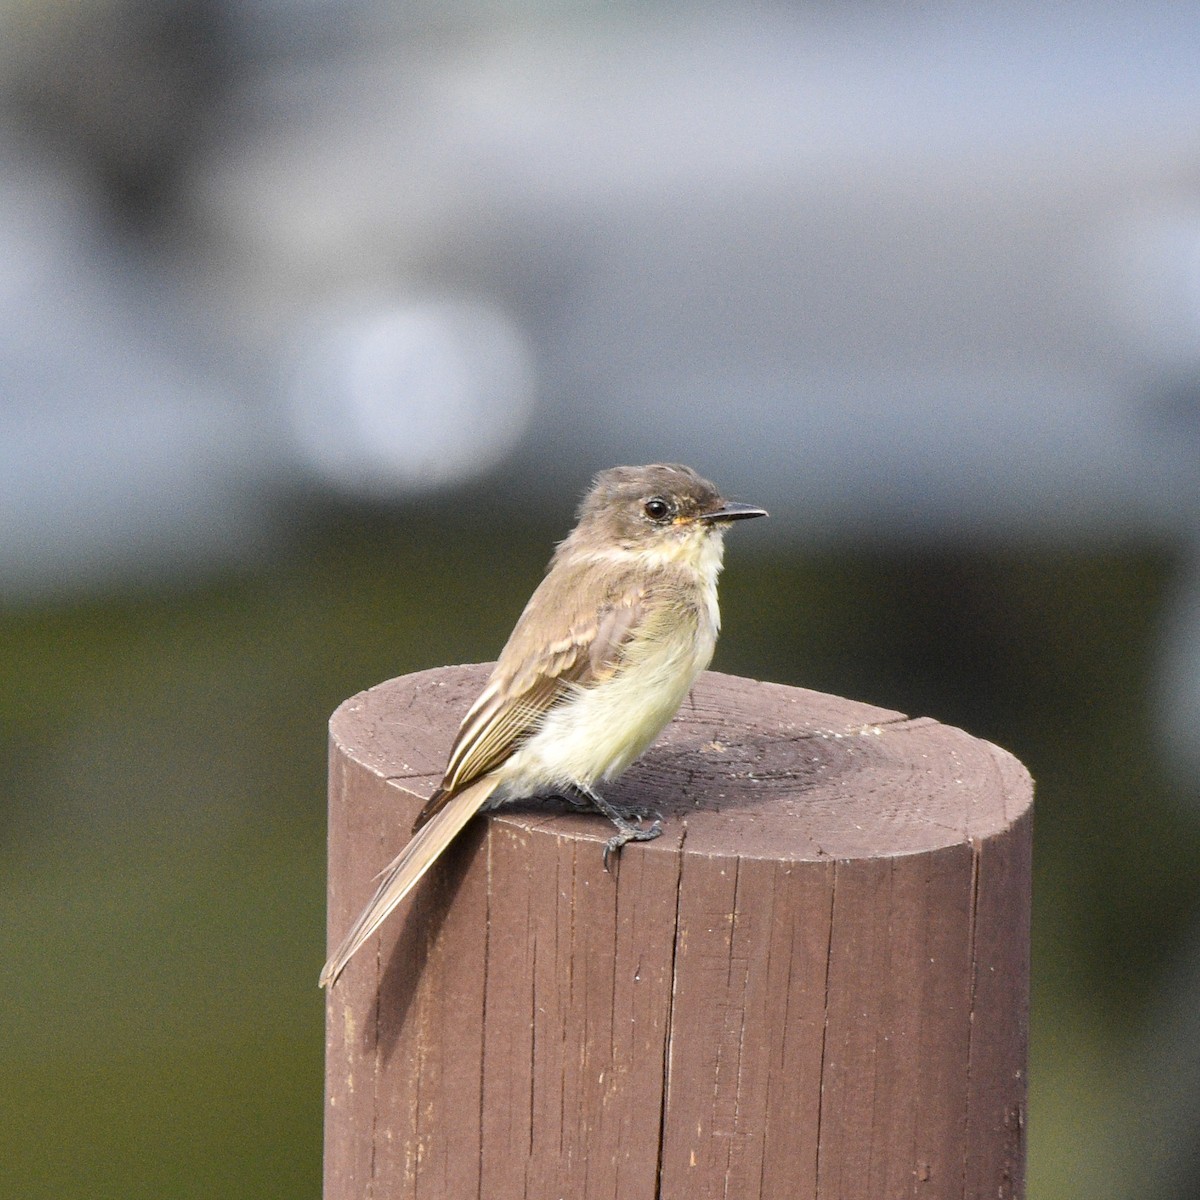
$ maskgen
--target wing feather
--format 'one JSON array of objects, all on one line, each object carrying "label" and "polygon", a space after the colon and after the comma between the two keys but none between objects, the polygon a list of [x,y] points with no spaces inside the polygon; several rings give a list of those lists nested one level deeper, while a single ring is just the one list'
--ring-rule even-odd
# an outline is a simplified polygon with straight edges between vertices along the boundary
[{"label": "wing feather", "polygon": [[[620,668],[624,653],[646,616],[646,599],[654,580],[632,571],[610,571],[599,589],[592,580],[578,578],[580,571],[596,572],[596,564],[590,563],[565,571],[552,571],[532,597],[498,661],[489,682],[464,719],[453,744],[442,782],[424,807],[413,828],[419,828],[442,808],[458,791],[504,762],[538,729],[548,713],[577,690],[591,687],[611,677]],[[557,636],[546,638],[545,614],[558,614]],[[564,605],[563,599],[569,597],[584,597],[584,604]],[[536,607],[539,624],[534,628],[528,617]]]}]

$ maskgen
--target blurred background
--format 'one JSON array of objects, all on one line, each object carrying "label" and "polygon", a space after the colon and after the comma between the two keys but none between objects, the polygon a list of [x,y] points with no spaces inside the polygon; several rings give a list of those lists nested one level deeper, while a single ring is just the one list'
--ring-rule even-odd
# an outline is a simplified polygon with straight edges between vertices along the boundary
[{"label": "blurred background", "polygon": [[1034,1200],[1200,1197],[1200,7],[1175,3],[553,3],[464,4],[349,0],[0,0],[0,1045],[0,1193],[16,1196],[318,1197],[321,1184],[325,720],[340,700],[384,678],[433,665],[494,658],[593,471],[618,462],[683,460],[773,516],[730,537],[718,669],[818,688],[960,725],[1017,753],[1038,780],[1029,1194]]}]

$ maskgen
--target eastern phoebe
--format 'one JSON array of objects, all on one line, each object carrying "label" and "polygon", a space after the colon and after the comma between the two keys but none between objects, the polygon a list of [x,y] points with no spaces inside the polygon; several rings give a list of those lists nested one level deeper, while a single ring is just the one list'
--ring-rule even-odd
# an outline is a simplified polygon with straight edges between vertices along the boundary
[{"label": "eastern phoebe", "polygon": [[604,813],[618,828],[605,847],[605,860],[629,840],[649,840],[661,834],[661,819],[644,827],[644,813],[618,808],[593,791],[598,784],[615,778],[657,738],[712,657],[719,628],[717,577],[722,565],[724,531],[732,521],[768,515],[762,508],[725,501],[714,487],[685,465],[659,464],[641,467],[618,467],[600,473],[580,506],[578,524],[556,550],[546,574],[521,615],[485,687],[461,723],[441,782],[420,812],[410,842],[382,873],[378,889],[320,975],[321,986],[332,984],[355,953],[401,901],[477,811],[540,795],[565,795]]}]

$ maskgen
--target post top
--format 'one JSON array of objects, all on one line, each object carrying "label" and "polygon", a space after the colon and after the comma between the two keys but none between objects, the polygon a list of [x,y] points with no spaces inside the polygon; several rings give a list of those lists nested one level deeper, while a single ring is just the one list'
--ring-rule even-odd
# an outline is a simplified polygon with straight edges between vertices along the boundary
[{"label": "post top", "polygon": [[[613,802],[644,805],[664,813],[664,835],[637,847],[637,853],[675,853],[791,861],[888,857],[918,853],[996,835],[1021,818],[1032,805],[1032,779],[1012,755],[957,728],[813,691],[707,671],[659,740],[604,793]],[[458,724],[482,687],[491,663],[432,669],[384,682],[345,701],[331,717],[330,733],[336,755],[424,799],[439,780]],[[529,833],[604,842],[611,832],[604,820],[572,812],[559,801],[533,801],[496,810],[491,819],[517,823]]]}]

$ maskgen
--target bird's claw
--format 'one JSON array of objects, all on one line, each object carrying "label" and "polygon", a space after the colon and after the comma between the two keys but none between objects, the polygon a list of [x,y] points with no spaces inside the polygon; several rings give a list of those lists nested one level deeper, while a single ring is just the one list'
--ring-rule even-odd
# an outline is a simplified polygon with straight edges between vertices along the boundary
[{"label": "bird's claw", "polygon": [[606,842],[603,853],[603,865],[606,872],[611,874],[610,858],[614,853],[618,853],[624,845],[631,841],[652,841],[663,833],[663,818],[661,813],[651,810],[644,813],[640,812],[636,815],[639,821],[653,815],[654,819],[651,825],[645,828],[632,824],[625,818],[617,825],[618,832]]}]

